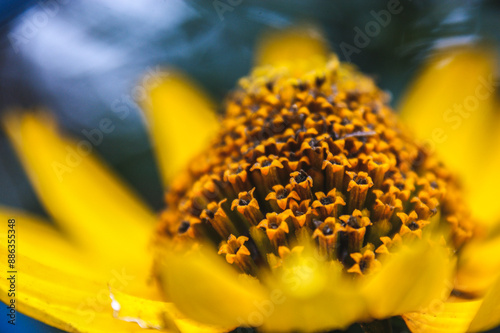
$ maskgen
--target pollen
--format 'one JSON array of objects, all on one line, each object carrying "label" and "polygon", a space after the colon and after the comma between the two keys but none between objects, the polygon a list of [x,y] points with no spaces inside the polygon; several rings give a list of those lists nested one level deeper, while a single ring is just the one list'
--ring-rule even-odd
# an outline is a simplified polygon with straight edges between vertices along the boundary
[{"label": "pollen", "polygon": [[285,254],[298,252],[309,241],[326,260],[336,260],[345,267],[345,273],[355,276],[370,274],[381,266],[380,257],[390,253],[401,244],[440,230],[452,251],[458,251],[473,235],[474,227],[461,196],[460,185],[434,154],[416,141],[390,108],[387,95],[368,77],[349,64],[340,63],[333,54],[329,61],[310,72],[297,77],[297,73],[286,68],[260,67],[239,81],[238,87],[230,93],[225,103],[225,113],[220,132],[204,153],[198,156],[174,183],[166,197],[166,209],[161,216],[157,235],[174,243],[201,242],[212,244],[215,252],[226,259],[228,264],[245,273],[258,276],[258,271],[277,268]]}]

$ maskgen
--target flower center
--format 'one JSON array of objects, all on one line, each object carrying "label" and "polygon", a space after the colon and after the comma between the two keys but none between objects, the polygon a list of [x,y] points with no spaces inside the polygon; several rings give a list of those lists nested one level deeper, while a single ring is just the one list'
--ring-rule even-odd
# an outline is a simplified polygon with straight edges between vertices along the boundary
[{"label": "flower center", "polygon": [[433,155],[416,142],[399,123],[387,103],[387,96],[368,78],[349,65],[339,63],[333,55],[327,65],[299,78],[293,76],[286,69],[258,68],[249,76],[240,80],[239,87],[229,96],[221,131],[208,150],[196,159],[167,194],[167,206],[160,225],[159,234],[176,242],[209,241],[220,255],[226,256],[227,262],[250,274],[280,262],[268,259],[282,257],[306,240],[314,243],[318,252],[328,260],[338,260],[348,269],[357,264],[361,273],[368,271],[369,263],[398,243],[417,238],[432,230],[444,230],[450,247],[458,249],[472,236],[472,227],[454,178]]}]

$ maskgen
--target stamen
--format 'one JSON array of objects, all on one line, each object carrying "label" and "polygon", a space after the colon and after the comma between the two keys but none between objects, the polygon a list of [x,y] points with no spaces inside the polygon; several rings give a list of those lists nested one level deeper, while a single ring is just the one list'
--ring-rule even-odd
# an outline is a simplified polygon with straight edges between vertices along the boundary
[{"label": "stamen", "polygon": [[240,192],[238,195],[238,199],[233,200],[231,207],[231,210],[236,210],[252,225],[256,225],[262,220],[263,216],[260,210],[258,202],[253,195],[255,188],[247,192]]},{"label": "stamen", "polygon": [[299,205],[296,201],[291,201],[288,209],[282,213],[284,219],[288,219],[292,221],[292,225],[294,226],[294,229],[299,229],[306,225],[310,223],[312,217],[311,210],[310,205],[309,207],[310,200],[302,200]]},{"label": "stamen", "polygon": [[266,231],[268,238],[276,251],[280,246],[287,246],[287,236],[286,236],[289,232],[288,224],[283,221],[283,217],[275,213],[267,213],[266,218],[259,223],[258,227]]},{"label": "stamen", "polygon": [[359,251],[363,247],[364,239],[366,232],[368,226],[372,225],[370,219],[362,214],[362,212],[358,210],[354,210],[353,215],[344,215],[339,218],[342,221],[340,230],[344,232],[348,240],[348,252],[351,253]]},{"label": "stamen", "polygon": [[323,223],[317,227],[313,234],[313,238],[318,242],[320,256],[321,255],[331,260],[337,257],[335,252],[337,245],[338,229],[335,222],[335,219],[330,217],[326,219],[324,223]]},{"label": "stamen", "polygon": [[363,254],[359,253],[352,253],[350,256],[355,262],[353,266],[346,271],[350,273],[355,273],[359,275],[365,275],[379,269],[381,265],[379,261],[375,259],[376,255],[372,250],[366,250]]},{"label": "stamen", "polygon": [[226,260],[229,264],[235,264],[244,272],[248,274],[252,274],[256,271],[256,266],[247,247],[243,244],[249,240],[249,237],[241,236],[237,238],[233,235],[230,236],[226,242],[222,243],[219,249],[218,254],[225,254]]},{"label": "stamen", "polygon": [[365,203],[366,198],[369,190],[373,185],[372,181],[368,174],[364,172],[360,172],[357,174],[354,172],[349,172],[349,171],[345,173],[351,178],[348,185],[347,190],[349,193],[348,207],[349,211],[356,209],[362,209]]},{"label": "stamen", "polygon": [[311,177],[306,173],[302,170],[290,174],[291,177],[290,182],[294,189],[302,200],[311,199],[312,197],[312,189],[313,181]]},{"label": "stamen", "polygon": [[337,194],[337,190],[333,189],[326,195],[322,192],[316,192],[315,196],[319,199],[313,202],[312,207],[318,211],[318,214],[324,216],[331,216],[338,217],[341,206],[345,206],[346,204],[344,200],[340,194]]}]

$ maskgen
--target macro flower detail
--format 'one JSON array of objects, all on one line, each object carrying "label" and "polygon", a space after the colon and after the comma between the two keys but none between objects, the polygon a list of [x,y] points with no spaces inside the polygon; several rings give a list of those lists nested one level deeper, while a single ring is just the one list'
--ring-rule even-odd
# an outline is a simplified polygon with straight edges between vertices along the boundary
[{"label": "macro flower detail", "polygon": [[[174,182],[175,193],[167,196],[167,208],[157,229],[159,261],[165,248],[180,247],[184,250],[195,247],[223,255],[229,265],[266,286],[277,276],[282,276],[291,262],[315,253],[322,266],[331,261],[342,271],[341,278],[362,285],[363,277],[380,271],[390,256],[405,247],[420,247],[426,244],[439,253],[438,242],[452,254],[458,252],[475,234],[475,226],[460,195],[461,190],[453,174],[446,169],[436,156],[417,143],[399,122],[387,103],[388,98],[370,79],[332,55],[328,61],[306,73],[299,73],[280,67],[265,66],[254,69],[250,75],[240,80],[239,85],[226,100],[226,114],[216,138],[204,152],[193,160],[184,175]],[[282,327],[267,324],[270,330],[304,330],[344,328],[349,319],[304,327],[297,323]],[[382,318],[365,313],[356,314],[358,320],[369,321]],[[223,221],[205,212],[214,207],[226,217]],[[159,268],[159,281],[169,280],[170,270]],[[443,271],[443,282],[452,269],[452,264],[441,262],[447,271]],[[382,317],[402,314],[407,310],[392,309]],[[454,261],[452,257],[436,255],[436,260]],[[183,221],[193,219],[203,222],[185,225]],[[167,293],[173,286],[164,283]],[[292,261],[287,253],[294,253]],[[254,326],[244,321],[243,326]],[[184,226],[189,229],[188,238]]]},{"label": "macro flower detail", "polygon": [[[233,229],[236,233],[229,235],[230,242],[243,237],[255,243],[251,234],[260,233],[268,236],[256,238],[275,245],[272,252],[258,252],[266,244],[255,244],[252,256],[263,271],[267,265],[266,258],[269,253],[277,254],[278,248],[287,244],[292,247],[301,245],[300,237],[318,238],[334,236],[332,259],[341,261],[347,270],[356,263],[351,254],[361,255],[367,248],[376,251],[383,244],[381,237],[394,238],[397,233],[404,239],[413,235],[421,237],[428,227],[441,228],[450,236],[450,245],[455,252],[473,235],[473,225],[462,202],[450,199],[448,193],[460,191],[453,177],[434,156],[430,155],[405,132],[386,103],[387,98],[371,80],[333,57],[311,77],[293,77],[290,73],[272,68],[258,68],[248,77],[240,80],[240,87],[231,94],[227,102],[227,114],[217,138],[206,153],[197,158],[205,163],[202,170],[196,160],[191,163],[197,167],[188,171],[188,176],[179,178],[184,182],[173,186],[185,195],[169,199],[166,217],[181,215],[185,220],[165,218],[159,228],[160,237],[167,236],[176,241],[184,238],[185,228],[192,229],[193,240],[215,237],[215,246],[229,238],[224,230]],[[229,218],[224,220],[222,228],[215,217],[204,215],[203,223],[186,225],[184,221],[190,219],[200,219],[209,206],[219,206]],[[468,237],[457,237],[464,233]]]},{"label": "macro flower detail", "polygon": [[[372,79],[327,52],[317,35],[292,32],[269,37],[258,53],[258,66],[227,96],[221,121],[213,113],[213,103],[185,77],[173,71],[148,91],[152,102],[144,107],[165,187],[165,208],[156,216],[93,155],[85,156],[63,174],[54,172],[54,167],[68,161],[68,151],[77,151],[79,144],[56,133],[52,119],[43,113],[30,112],[7,115],[2,123],[51,218],[61,226],[59,231],[38,218],[10,209],[0,208],[1,218],[16,216],[25,242],[19,249],[19,270],[23,272],[23,288],[18,299],[20,312],[69,332],[230,332],[244,326],[260,332],[322,332],[359,326],[366,332],[390,331],[391,324],[402,318],[411,332],[461,332],[486,330],[500,324],[498,298],[500,294],[499,259],[491,254],[500,250],[494,219],[482,223],[468,197],[469,184],[440,159],[443,154],[422,144],[389,107],[387,94],[377,87]],[[469,59],[484,60],[480,51],[454,50],[438,61],[439,77],[445,80],[449,68],[464,75],[488,69],[481,60],[477,69]],[[431,105],[419,110],[418,103],[407,109],[404,119],[430,111]],[[0,283],[2,302],[7,302],[8,283],[4,280]],[[417,91],[433,90],[431,84],[424,84]]]}]

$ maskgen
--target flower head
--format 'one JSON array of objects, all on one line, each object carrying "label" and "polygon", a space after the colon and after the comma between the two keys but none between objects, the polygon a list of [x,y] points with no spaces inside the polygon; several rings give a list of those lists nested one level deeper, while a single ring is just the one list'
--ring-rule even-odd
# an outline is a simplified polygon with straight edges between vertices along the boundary
[{"label": "flower head", "polygon": [[[207,150],[191,163],[197,167],[199,161],[208,161],[204,169],[191,168],[176,188],[183,187],[182,196],[169,199],[167,210],[177,214],[165,214],[159,232],[160,237],[168,237],[175,241],[185,239],[184,234],[192,228],[192,241],[206,240],[209,233],[214,247],[227,247],[226,239],[246,237],[246,242],[260,242],[251,236],[251,231],[267,235],[266,240],[274,245],[271,253],[257,251],[261,243],[253,248],[252,258],[263,271],[269,266],[267,258],[270,253],[278,254],[279,247],[301,245],[301,238],[305,235],[321,244],[321,237],[336,237],[325,251],[331,254],[331,259],[341,262],[347,270],[357,263],[352,256],[362,255],[365,249],[377,249],[384,244],[381,238],[400,236],[404,239],[414,236],[420,237],[429,229],[442,229],[450,238],[449,245],[455,252],[472,236],[473,227],[463,202],[455,200],[460,190],[453,176],[401,126],[387,103],[387,97],[370,79],[332,56],[328,62],[309,75],[295,76],[284,68],[263,67],[255,69],[251,75],[241,80],[239,88],[231,94],[227,102],[227,114],[216,139]],[[216,207],[229,217],[221,225],[214,215],[206,216],[208,206]],[[188,219],[201,219],[203,214],[203,224],[185,224]],[[277,230],[282,231],[277,242]],[[167,217],[182,216],[181,220]],[[226,230],[236,231],[228,236]]]},{"label": "flower head", "polygon": [[[448,161],[449,154],[421,145],[398,120],[388,105],[388,97],[352,65],[340,63],[335,55],[328,57],[318,35],[299,30],[269,38],[259,53],[259,66],[227,97],[225,118],[219,124],[205,95],[197,93],[187,79],[173,73],[149,91],[152,102],[145,107],[167,191],[165,209],[157,218],[94,157],[74,155],[82,145],[55,135],[53,124],[38,114],[11,115],[2,121],[49,214],[66,231],[65,235],[30,216],[0,208],[1,218],[19,217],[24,243],[19,249],[19,270],[23,272],[22,296],[17,299],[20,311],[64,330],[92,332],[131,332],[139,328],[183,332],[227,332],[242,326],[269,332],[321,331],[343,329],[357,322],[368,332],[389,328],[388,319],[401,315],[412,332],[445,331],[464,332],[488,329],[500,323],[498,301],[500,286],[498,253],[500,244],[493,227],[488,228],[471,218],[466,203],[473,201],[473,208],[497,199],[486,190],[477,201],[468,197],[472,177],[463,177],[467,189],[463,192],[455,175],[439,159],[435,150]],[[432,75],[424,75],[405,109],[405,117],[420,122],[419,128],[434,129],[422,123],[437,116],[432,103],[442,105],[475,88],[469,84],[454,85],[444,78],[481,74],[490,69],[480,50],[445,53],[436,66],[440,82],[431,81]],[[158,219],[153,253],[147,251],[153,223]],[[9,283],[4,279],[0,284],[2,301],[7,302]],[[217,135],[194,160],[193,150],[204,145],[214,131]],[[497,174],[498,164],[492,163],[485,175]],[[434,88],[448,89],[451,83],[453,94],[443,95]],[[481,216],[498,213],[493,204]],[[455,132],[447,143],[451,145],[459,135]],[[490,178],[487,185],[495,185],[498,177]],[[456,163],[456,170],[463,171],[464,163]],[[7,241],[7,232],[1,231],[0,236]],[[7,257],[7,248],[1,247],[0,252]]]},{"label": "flower head", "polygon": [[[177,192],[167,196],[167,207],[157,231],[160,263],[166,249],[181,247],[183,252],[195,248],[225,256],[227,265],[231,265],[240,273],[253,278],[264,290],[277,285],[281,289],[290,289],[283,280],[288,271],[299,268],[312,256],[319,262],[317,271],[309,272],[319,280],[301,291],[291,289],[289,297],[307,298],[324,288],[323,283],[345,284],[346,291],[366,283],[377,287],[375,281],[390,270],[395,261],[389,258],[408,246],[416,260],[430,249],[436,252],[433,265],[442,266],[431,279],[447,281],[452,268],[453,254],[460,250],[474,234],[474,227],[454,175],[446,169],[436,156],[421,145],[400,123],[388,104],[388,97],[370,79],[333,55],[327,61],[305,65],[306,71],[289,70],[291,65],[258,67],[247,77],[240,80],[238,88],[231,93],[226,102],[226,114],[216,138],[190,165],[183,175],[173,186]],[[377,310],[364,308],[362,295],[352,292],[353,311],[341,320],[332,319],[310,323],[316,319],[315,314],[302,314],[303,323],[292,321],[282,326],[275,325],[275,313],[263,326],[268,329],[298,329],[305,330],[343,328],[354,321],[365,321],[402,314],[413,306],[425,306],[424,300],[398,306],[392,303]],[[184,266],[169,269],[159,266],[158,275],[159,281],[171,281],[175,269],[183,270]],[[321,312],[325,302],[319,301],[310,305],[312,311]],[[168,297],[175,286],[169,282],[163,282]],[[335,273],[322,271],[326,267],[335,267]],[[202,222],[185,224],[192,219]],[[434,290],[444,290],[442,285]]]}]

